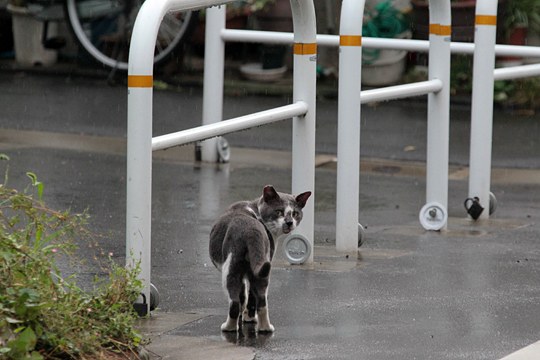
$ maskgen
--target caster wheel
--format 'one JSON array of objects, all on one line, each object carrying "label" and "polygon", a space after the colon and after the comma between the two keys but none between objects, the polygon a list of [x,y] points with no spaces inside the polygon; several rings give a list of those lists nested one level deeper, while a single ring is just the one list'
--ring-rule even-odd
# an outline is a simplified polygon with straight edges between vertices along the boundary
[{"label": "caster wheel", "polygon": [[489,194],[489,214],[491,215],[496,211],[497,205],[497,200],[495,196],[491,191]]},{"label": "caster wheel", "polygon": [[160,301],[160,295],[156,287],[151,282],[150,287],[150,311],[152,311],[156,309],[159,305]]},{"label": "caster wheel", "polygon": [[358,247],[361,247],[364,241],[365,235],[365,228],[359,222],[358,227]]},{"label": "caster wheel", "polygon": [[223,137],[218,137],[217,146],[218,155],[220,164],[221,163],[228,163],[230,159],[230,149],[228,141]]},{"label": "caster wheel", "polygon": [[[148,305],[147,299],[143,292],[141,293],[139,298],[133,305],[134,309],[138,315],[142,317],[147,316],[149,311],[155,310],[158,306],[160,302],[160,296],[158,291],[156,287],[151,282],[150,287],[150,301]],[[149,304],[149,309],[147,308]]]},{"label": "caster wheel", "polygon": [[437,231],[442,229],[446,225],[448,218],[447,210],[440,204],[436,202],[432,202],[424,205],[419,214],[419,219],[422,226],[427,230],[432,230]]},{"label": "caster wheel", "polygon": [[298,234],[291,234],[284,240],[283,244],[283,248],[284,254],[290,264],[302,264],[309,259],[312,250],[311,245],[307,238],[305,236]]}]

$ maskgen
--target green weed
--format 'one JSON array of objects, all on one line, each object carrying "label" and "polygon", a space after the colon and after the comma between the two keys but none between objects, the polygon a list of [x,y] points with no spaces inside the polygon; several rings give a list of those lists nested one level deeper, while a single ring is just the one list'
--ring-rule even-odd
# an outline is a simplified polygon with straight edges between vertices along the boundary
[{"label": "green weed", "polygon": [[[75,276],[64,278],[58,269],[57,260],[72,257],[75,249],[74,240],[92,236],[86,227],[87,215],[56,211],[46,206],[42,200],[44,187],[35,174],[27,173],[32,182],[27,190],[20,192],[7,186],[7,175],[0,190],[0,359],[105,359],[119,356],[137,358],[136,349],[141,345],[142,337],[133,329],[136,318],[132,304],[140,293],[142,285],[137,276],[139,269],[127,269],[108,259],[108,279],[96,282],[94,291],[85,291],[78,286]],[[7,160],[7,156],[0,156],[0,160]]]}]

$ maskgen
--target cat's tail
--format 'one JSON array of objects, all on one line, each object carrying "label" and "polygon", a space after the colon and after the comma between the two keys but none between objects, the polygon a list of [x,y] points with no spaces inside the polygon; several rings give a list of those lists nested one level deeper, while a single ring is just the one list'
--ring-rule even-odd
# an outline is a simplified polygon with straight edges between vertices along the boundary
[{"label": "cat's tail", "polygon": [[253,273],[257,278],[264,278],[268,277],[271,269],[271,264],[269,260],[266,256],[257,256],[262,254],[255,249],[251,248],[252,249],[248,248],[249,260],[250,266]]},{"label": "cat's tail", "polygon": [[267,244],[263,241],[260,240],[261,238],[260,234],[257,233],[252,237],[253,241],[247,241],[247,250],[248,254],[247,257],[249,261],[251,269],[254,275],[259,278],[264,278],[268,277],[271,269],[271,265],[270,261],[271,257],[270,253],[270,249],[268,249],[269,244]]}]

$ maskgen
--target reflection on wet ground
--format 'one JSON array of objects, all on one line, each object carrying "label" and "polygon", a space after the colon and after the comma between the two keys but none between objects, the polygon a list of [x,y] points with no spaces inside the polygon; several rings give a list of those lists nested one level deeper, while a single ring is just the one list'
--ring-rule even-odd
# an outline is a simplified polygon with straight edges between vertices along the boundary
[{"label": "reflection on wet ground", "polygon": [[258,332],[256,328],[256,324],[252,323],[241,323],[240,328],[238,332],[222,332],[221,337],[230,343],[241,346],[253,347],[258,348],[263,347],[274,335],[273,333],[265,332]]}]

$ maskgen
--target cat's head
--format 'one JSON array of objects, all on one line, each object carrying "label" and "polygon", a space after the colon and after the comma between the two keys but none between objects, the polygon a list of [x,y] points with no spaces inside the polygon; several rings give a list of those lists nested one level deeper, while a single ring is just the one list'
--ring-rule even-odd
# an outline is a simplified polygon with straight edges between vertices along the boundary
[{"label": "cat's head", "polygon": [[311,194],[310,190],[295,196],[290,194],[283,193],[279,193],[270,185],[266,185],[263,190],[263,194],[258,203],[258,209],[262,220],[270,232],[275,236],[279,236],[283,234],[287,234],[294,230],[301,222],[303,215],[302,210]]}]

